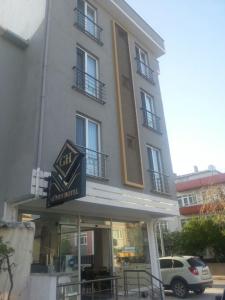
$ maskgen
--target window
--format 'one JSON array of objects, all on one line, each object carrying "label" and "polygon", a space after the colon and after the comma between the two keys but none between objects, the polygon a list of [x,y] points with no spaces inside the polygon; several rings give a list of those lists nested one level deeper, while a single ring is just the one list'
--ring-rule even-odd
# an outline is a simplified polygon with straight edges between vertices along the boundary
[{"label": "window", "polygon": [[191,258],[187,260],[191,267],[204,267],[205,265],[205,264],[201,259],[197,257],[192,257],[194,258]]},{"label": "window", "polygon": [[178,203],[179,207],[182,207],[183,206],[182,201],[182,197],[178,197]]},{"label": "window", "polygon": [[95,7],[94,7],[89,3],[83,0],[77,0],[77,7],[75,10],[75,23],[76,27],[98,43],[98,44],[102,46],[103,45],[102,38],[102,33],[103,29],[99,26],[97,24],[97,11]]},{"label": "window", "polygon": [[75,74],[75,88],[82,93],[91,97],[102,104],[106,103],[103,100],[104,88],[105,84],[98,80],[99,74],[99,68],[98,59],[92,55],[81,48],[77,46],[77,63],[75,68],[74,66]]},{"label": "window", "polygon": [[90,54],[86,52],[80,48],[77,48],[77,68],[78,72],[77,77],[77,81],[78,87],[84,91],[89,95],[96,97],[97,97],[97,91],[98,67],[98,63],[96,58],[95,58]]},{"label": "window", "polygon": [[163,232],[167,232],[168,230],[168,221],[162,220],[158,222],[157,225],[157,230],[160,231],[160,228]]},{"label": "window", "polygon": [[188,206],[189,205],[188,198],[189,197],[183,197],[183,200],[184,206]]},{"label": "window", "polygon": [[179,196],[178,199],[177,197],[178,201],[179,207],[182,207],[196,205],[197,203],[197,199],[195,194],[188,194],[186,195]]},{"label": "window", "polygon": [[148,55],[146,51],[145,51],[140,47],[136,45],[135,48],[137,64],[137,72],[148,80],[152,83],[154,84],[153,74],[153,70],[149,67]]},{"label": "window", "polygon": [[96,22],[97,16],[96,9],[91,5],[85,1],[81,0],[77,0],[77,9],[78,13],[77,17],[78,19],[78,23],[79,27],[89,34],[96,38],[97,36],[97,29]]},{"label": "window", "polygon": [[152,128],[157,131],[160,132],[160,118],[156,116],[155,112],[154,99],[151,95],[142,90],[141,93],[142,107],[143,111],[144,123],[145,126]]},{"label": "window", "polygon": [[87,245],[87,233],[81,233],[80,236],[80,245],[82,246],[83,245]]},{"label": "window", "polygon": [[163,173],[162,163],[161,158],[161,154],[160,150],[153,147],[147,147],[149,163],[150,167],[150,171],[152,182],[153,191],[158,192],[164,193],[168,193],[168,189],[167,178]]},{"label": "window", "polygon": [[140,63],[140,68],[141,72],[143,75],[147,75],[148,60],[148,56],[146,52],[140,48],[141,47],[136,46],[136,57],[139,59]]},{"label": "window", "polygon": [[160,268],[163,269],[172,268],[172,260],[170,259],[160,259]]},{"label": "window", "polygon": [[86,171],[88,175],[94,176],[101,177],[101,166],[99,157],[100,143],[100,124],[92,120],[79,115],[77,115],[76,118],[76,144],[85,148],[86,148]]},{"label": "window", "polygon": [[184,266],[183,263],[177,260],[173,260],[173,268],[180,268]]}]

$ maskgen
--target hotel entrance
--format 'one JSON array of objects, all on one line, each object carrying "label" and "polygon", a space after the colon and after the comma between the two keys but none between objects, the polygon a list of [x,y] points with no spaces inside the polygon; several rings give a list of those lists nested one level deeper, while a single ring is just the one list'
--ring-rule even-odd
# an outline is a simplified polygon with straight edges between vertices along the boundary
[{"label": "hotel entrance", "polygon": [[[115,285],[117,285],[117,290],[122,296],[124,293],[124,273],[130,270],[145,270],[150,271],[150,261],[147,230],[146,223],[142,222],[124,222],[99,218],[93,218],[81,216],[67,216],[58,214],[21,212],[20,217],[22,221],[31,221],[35,223],[35,235],[33,249],[33,262],[31,266],[31,275],[42,274],[44,281],[49,273],[49,278],[56,277],[57,296],[57,300],[64,300],[69,295],[75,299],[88,299],[91,295],[95,294],[96,296],[100,294],[106,297],[115,293]],[[136,277],[132,273],[130,278],[126,278],[130,289],[136,290]]]},{"label": "hotel entrance", "polygon": [[112,262],[112,239],[111,222],[99,219],[91,219],[81,218],[80,225],[80,254],[81,262],[80,266],[81,274],[81,280],[91,280],[100,279],[104,278],[111,277],[113,273]]}]

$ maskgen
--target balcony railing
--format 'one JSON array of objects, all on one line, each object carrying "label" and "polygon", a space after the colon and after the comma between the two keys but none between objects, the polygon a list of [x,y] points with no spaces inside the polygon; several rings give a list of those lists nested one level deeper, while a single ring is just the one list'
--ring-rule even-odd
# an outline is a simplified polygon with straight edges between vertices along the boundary
[{"label": "balcony railing", "polygon": [[102,33],[103,29],[94,22],[87,16],[82,12],[79,9],[75,8],[75,26],[77,26],[77,28],[83,32],[91,38],[95,40],[98,44],[103,45],[102,38]]},{"label": "balcony railing", "polygon": [[82,148],[86,153],[86,175],[92,177],[98,178],[106,180],[108,179],[108,155],[83,147],[78,145],[78,147]]},{"label": "balcony railing", "polygon": [[155,84],[154,79],[154,72],[147,64],[143,63],[140,59],[136,57],[135,60],[136,58],[137,66],[137,73],[138,73],[142,76],[147,80],[153,84]]},{"label": "balcony railing", "polygon": [[101,103],[101,104],[105,104],[104,97],[104,90],[105,84],[98,80],[94,77],[88,74],[76,67],[73,67],[73,69],[75,73],[75,83],[74,88],[75,88],[82,93],[91,97],[95,100]]},{"label": "balcony railing", "polygon": [[142,108],[143,114],[144,126],[149,127],[147,128],[152,128],[154,130],[159,133],[161,133],[160,118],[156,115],[153,113],[149,111],[144,108]]},{"label": "balcony railing", "polygon": [[152,187],[152,191],[155,192],[165,194],[169,194],[169,184],[168,182],[169,176],[165,175],[165,174],[150,170],[150,175]]}]

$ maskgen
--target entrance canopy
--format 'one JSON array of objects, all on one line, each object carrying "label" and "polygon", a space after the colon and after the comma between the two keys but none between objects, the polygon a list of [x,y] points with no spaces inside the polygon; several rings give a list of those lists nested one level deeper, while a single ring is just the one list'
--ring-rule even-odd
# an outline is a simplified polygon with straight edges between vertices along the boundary
[{"label": "entrance canopy", "polygon": [[136,192],[126,189],[118,188],[102,184],[92,182],[88,181],[87,184],[87,188],[86,197],[79,199],[51,208],[46,209],[45,205],[46,199],[32,199],[20,204],[19,207],[31,210],[47,210],[51,212],[68,214],[85,215],[111,218],[121,220],[130,220],[134,221],[147,220],[150,218],[157,218],[177,216],[179,215],[179,210],[177,201],[166,198],[160,195],[152,195]]}]

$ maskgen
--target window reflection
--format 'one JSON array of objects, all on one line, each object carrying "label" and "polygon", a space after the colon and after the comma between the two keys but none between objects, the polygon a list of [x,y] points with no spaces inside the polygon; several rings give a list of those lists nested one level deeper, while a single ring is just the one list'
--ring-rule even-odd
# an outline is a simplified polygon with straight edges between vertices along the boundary
[{"label": "window reflection", "polygon": [[115,268],[134,267],[138,267],[142,268],[144,267],[148,267],[149,263],[149,251],[147,235],[147,229],[145,223],[129,223],[113,222],[112,225],[113,249],[113,259]]}]

